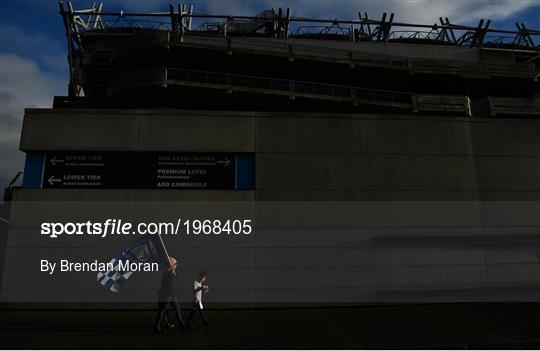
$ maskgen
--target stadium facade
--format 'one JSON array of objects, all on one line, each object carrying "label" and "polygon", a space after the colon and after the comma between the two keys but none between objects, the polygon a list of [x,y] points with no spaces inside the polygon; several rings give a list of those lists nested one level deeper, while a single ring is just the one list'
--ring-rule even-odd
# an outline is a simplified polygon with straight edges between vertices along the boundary
[{"label": "stadium facade", "polygon": [[[71,210],[64,204],[76,202],[77,211],[93,212],[96,204],[122,204],[116,209],[133,218],[143,213],[148,219],[182,211],[194,202],[241,204],[255,213],[256,232],[248,238],[186,239],[168,245],[183,264],[182,299],[190,300],[190,280],[201,268],[208,272],[214,287],[208,299],[218,305],[243,306],[425,302],[536,300],[540,294],[540,102],[539,89],[540,63],[539,32],[517,22],[515,30],[498,30],[482,19],[476,27],[452,24],[447,17],[432,25],[398,23],[393,14],[376,21],[363,14],[353,21],[295,18],[290,9],[264,11],[255,16],[200,15],[184,4],[163,13],[111,13],[98,6],[85,10],[74,10],[70,4],[60,9],[66,28],[70,73],[69,96],[56,97],[51,109],[26,109],[20,147],[27,155],[22,187],[12,189],[10,230],[6,242],[1,292],[3,302],[59,302],[50,296],[61,296],[68,302],[82,290],[100,289],[90,275],[86,280],[79,275],[52,280],[35,269],[39,255],[64,256],[67,250],[85,255],[120,248],[120,244],[104,240],[79,249],[39,237],[35,229],[44,212],[35,209],[35,203],[57,204],[56,213]],[[131,287],[142,291],[154,289],[133,280]],[[138,301],[133,290],[127,299]]]}]

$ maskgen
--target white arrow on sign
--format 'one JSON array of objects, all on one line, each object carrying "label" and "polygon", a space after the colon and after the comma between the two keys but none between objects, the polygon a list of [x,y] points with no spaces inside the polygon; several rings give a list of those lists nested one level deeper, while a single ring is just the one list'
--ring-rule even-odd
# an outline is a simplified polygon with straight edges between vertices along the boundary
[{"label": "white arrow on sign", "polygon": [[226,167],[230,165],[229,164],[232,162],[227,158],[226,158],[223,160],[217,161],[218,164],[223,164],[225,168]]},{"label": "white arrow on sign", "polygon": [[51,160],[50,158],[50,162],[54,165],[52,166],[56,166],[57,163],[62,163],[65,161],[61,159],[57,159],[55,155]]},{"label": "white arrow on sign", "polygon": [[51,186],[54,185],[55,182],[61,182],[61,179],[54,178],[54,176],[51,176],[48,180],[48,182]]}]

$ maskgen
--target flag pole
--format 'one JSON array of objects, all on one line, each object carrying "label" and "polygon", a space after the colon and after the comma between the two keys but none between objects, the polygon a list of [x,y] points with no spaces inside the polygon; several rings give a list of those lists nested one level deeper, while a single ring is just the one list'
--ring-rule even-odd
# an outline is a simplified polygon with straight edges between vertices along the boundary
[{"label": "flag pole", "polygon": [[160,233],[156,234],[158,235],[159,239],[163,249],[164,249],[165,252],[167,257],[168,263],[170,266],[170,257],[166,248],[164,242],[161,237],[161,234]]}]

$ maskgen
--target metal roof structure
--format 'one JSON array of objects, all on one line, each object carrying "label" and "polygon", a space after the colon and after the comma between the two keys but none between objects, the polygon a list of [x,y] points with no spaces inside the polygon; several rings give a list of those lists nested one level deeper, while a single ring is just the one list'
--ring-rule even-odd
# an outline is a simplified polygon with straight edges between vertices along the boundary
[{"label": "metal roof structure", "polygon": [[[493,28],[490,20],[480,19],[477,26],[455,24],[446,17],[439,17],[439,23],[423,24],[398,22],[394,13],[384,13],[379,20],[371,19],[366,12],[359,12],[355,20],[309,18],[293,16],[291,8],[264,10],[252,16],[195,13],[193,5],[170,4],[167,12],[139,12],[105,11],[102,3],[94,3],[87,9],[74,9],[73,4],[59,2],[60,13],[65,24],[70,72],[69,99],[58,99],[60,105],[86,103],[98,105],[123,100],[135,103],[128,92],[144,94],[143,100],[152,100],[150,90],[170,87],[177,96],[175,101],[186,100],[186,91],[194,94],[196,89],[205,89],[209,92],[224,91],[229,95],[251,94],[262,98],[259,108],[269,108],[270,100],[284,97],[293,101],[297,98],[367,107],[372,106],[417,112],[438,110],[471,116],[471,99],[489,99],[492,113],[498,105],[510,106],[513,113],[536,114],[538,102],[529,99],[538,95],[540,48],[540,30],[532,29],[521,23],[515,23],[515,30]],[[162,91],[152,104],[168,106],[172,101],[158,100],[169,94]],[[438,84],[441,77],[451,79],[446,84]],[[281,72],[278,66],[286,64],[288,73]],[[512,85],[519,87],[512,92],[506,88]],[[85,100],[77,100],[83,90]],[[255,62],[258,69],[247,68]],[[238,66],[237,72],[232,70],[233,64]],[[492,78],[489,88],[485,81]],[[326,71],[335,73],[325,77]],[[344,74],[343,67],[351,69]],[[501,98],[512,98],[510,102]]]},{"label": "metal roof structure", "polygon": [[499,29],[491,27],[491,20],[480,19],[477,26],[470,26],[451,23],[448,17],[439,17],[439,23],[427,24],[404,23],[395,21],[395,14],[383,13],[381,20],[370,19],[367,12],[358,12],[358,20],[321,19],[292,16],[292,8],[265,10],[254,16],[238,16],[195,13],[192,5],[178,4],[169,4],[169,12],[108,12],[103,10],[103,3],[93,5],[87,9],[75,10],[71,2],[67,2],[67,8],[59,1],[60,11],[63,18],[67,33],[74,45],[80,45],[78,34],[82,32],[97,31],[103,32],[114,31],[124,28],[133,30],[142,29],[167,30],[175,36],[188,34],[228,36],[234,35],[249,36],[263,36],[289,38],[335,39],[357,41],[391,42],[393,41],[423,43],[430,45],[451,45],[467,47],[480,47],[484,46],[540,50],[537,43],[540,36],[540,30],[528,28],[523,22],[515,23],[517,30]]}]

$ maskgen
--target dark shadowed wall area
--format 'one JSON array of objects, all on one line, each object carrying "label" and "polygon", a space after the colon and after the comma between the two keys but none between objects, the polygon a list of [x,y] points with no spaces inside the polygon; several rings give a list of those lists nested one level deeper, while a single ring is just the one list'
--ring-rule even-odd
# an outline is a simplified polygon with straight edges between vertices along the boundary
[{"label": "dark shadowed wall area", "polygon": [[136,221],[178,218],[196,203],[211,203],[213,216],[247,216],[255,221],[254,234],[231,238],[223,236],[165,238],[168,249],[181,260],[181,300],[189,302],[193,277],[202,269],[209,273],[212,290],[207,296],[208,306],[253,306],[352,305],[370,303],[539,300],[540,281],[540,121],[531,119],[305,113],[219,112],[168,110],[30,109],[26,111],[20,149],[33,154],[68,151],[101,152],[197,152],[254,155],[255,183],[251,190],[90,189],[46,189],[26,186],[15,191],[0,296],[6,304],[62,302],[83,307],[93,303],[150,302],[155,298],[159,274],[134,274],[120,293],[113,294],[97,284],[94,273],[58,274],[52,279],[38,269],[40,257],[108,260],[125,244],[125,238],[88,239],[77,241],[43,238],[39,233],[39,223],[48,216],[67,219],[97,213],[121,216]]}]

